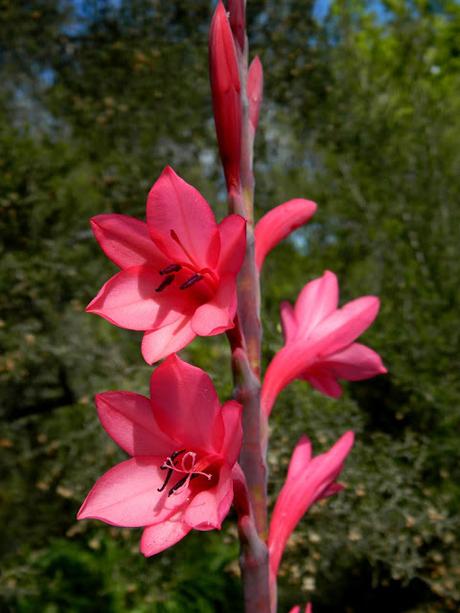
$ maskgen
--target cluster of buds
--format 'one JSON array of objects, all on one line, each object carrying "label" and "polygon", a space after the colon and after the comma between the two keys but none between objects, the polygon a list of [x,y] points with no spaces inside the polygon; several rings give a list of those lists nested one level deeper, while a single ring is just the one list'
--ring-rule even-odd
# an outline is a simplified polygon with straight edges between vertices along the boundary
[{"label": "cluster of buds", "polygon": [[[260,354],[259,277],[266,255],[292,231],[308,222],[318,209],[315,203],[298,197],[273,208],[253,226],[253,216],[231,213],[218,224],[210,206],[199,192],[167,167],[152,187],[147,198],[146,222],[122,214],[100,214],[91,220],[94,236],[109,259],[119,268],[86,308],[119,327],[144,332],[141,348],[143,358],[150,365],[162,360],[150,377],[150,398],[128,391],[112,391],[98,394],[95,401],[101,425],[130,458],[112,468],[97,481],[78,512],[78,519],[94,518],[112,525],[143,528],[140,550],[146,556],[157,554],[195,530],[219,529],[233,502],[237,513],[243,549],[242,573],[250,574],[258,566],[257,582],[245,581],[246,611],[275,611],[277,574],[285,546],[296,525],[314,503],[343,489],[337,481],[354,441],[353,432],[346,432],[328,451],[313,458],[310,440],[302,435],[293,452],[284,484],[280,491],[268,525],[264,527],[267,513],[265,457],[268,441],[266,424],[280,392],[295,379],[301,379],[325,395],[338,399],[342,391],[339,380],[358,381],[386,372],[378,354],[355,340],[370,326],[379,311],[379,300],[371,295],[360,298],[340,307],[337,277],[330,271],[304,285],[293,308],[288,302],[281,303],[281,319],[285,343],[269,364],[262,381],[248,356],[250,351]],[[252,152],[262,99],[263,71],[258,57],[248,66],[244,0],[229,0],[227,8],[219,1],[211,23],[209,42],[211,91],[218,144],[228,191],[231,212],[246,209],[234,205],[244,190],[251,198]],[[176,354],[199,336],[212,336],[226,332],[231,344],[237,391],[235,399],[220,403],[212,381],[204,371],[181,360]]]}]

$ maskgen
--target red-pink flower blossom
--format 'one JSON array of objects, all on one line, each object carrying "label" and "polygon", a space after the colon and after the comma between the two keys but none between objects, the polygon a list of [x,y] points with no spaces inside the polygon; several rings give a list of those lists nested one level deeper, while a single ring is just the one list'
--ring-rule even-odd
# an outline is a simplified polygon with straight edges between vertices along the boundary
[{"label": "red-pink flower blossom", "polygon": [[268,539],[271,581],[275,581],[279,566],[287,541],[302,517],[314,503],[343,489],[336,481],[343,467],[344,462],[352,447],[354,440],[354,432],[348,431],[338,440],[329,451],[312,458],[312,444],[306,436],[301,437],[292,455],[287,474],[286,480],[278,496],[271,519]]},{"label": "red-pink flower blossom", "polygon": [[263,70],[261,62],[257,55],[252,61],[249,67],[247,85],[247,91],[249,110],[249,121],[253,140],[258,125],[260,109],[263,96]]},{"label": "red-pink flower blossom", "polygon": [[311,201],[299,198],[290,200],[272,209],[259,220],[255,227],[255,257],[256,265],[259,271],[261,270],[266,256],[275,246],[292,232],[309,221],[316,211],[317,207],[316,203]]},{"label": "red-pink flower blossom", "polygon": [[228,0],[227,7],[228,7],[229,19],[234,38],[240,49],[242,52],[244,50],[245,42],[245,0]]},{"label": "red-pink flower blossom", "polygon": [[261,401],[265,414],[269,414],[278,395],[287,385],[295,379],[305,380],[325,395],[335,398],[341,396],[342,390],[338,380],[343,379],[351,381],[363,380],[387,372],[378,354],[366,346],[354,342],[371,324],[377,315],[380,306],[379,299],[374,296],[365,296],[348,303],[339,310],[338,305],[338,284],[336,276],[332,272],[326,271],[323,276],[308,283],[300,293],[294,308],[287,302],[281,304],[281,316],[285,342],[284,347],[275,355],[266,372],[261,393]]},{"label": "red-pink flower blossom", "polygon": [[211,379],[204,371],[182,361],[175,355],[165,360],[153,373],[150,384],[151,399],[126,391],[101,393],[95,397],[100,422],[111,437],[131,458],[113,467],[98,480],[88,495],[78,514],[78,519],[94,518],[112,525],[127,527],[144,527],[141,543],[141,552],[147,556],[153,555],[178,542],[192,529],[201,530],[219,529],[230,507],[233,497],[232,471],[240,451],[242,436],[240,403],[232,400],[221,406]]},{"label": "red-pink flower blossom", "polygon": [[150,191],[147,204],[147,223],[125,215],[112,214],[98,215],[91,220],[94,235],[107,256],[122,270],[108,281],[88,306],[87,311],[98,314],[117,326],[128,329],[145,331],[142,343],[142,354],[149,364],[183,348],[197,336],[208,336],[218,334],[233,327],[236,310],[236,277],[244,258],[246,235],[244,219],[237,215],[229,215],[218,226],[210,206],[197,190],[179,177],[171,168],[167,166]]},{"label": "red-pink flower blossom", "polygon": [[209,64],[213,109],[219,149],[227,184],[227,189],[231,191],[238,188],[240,183],[241,137],[242,114],[240,93],[241,89],[236,49],[231,27],[223,3],[219,0],[211,24],[209,36]]}]

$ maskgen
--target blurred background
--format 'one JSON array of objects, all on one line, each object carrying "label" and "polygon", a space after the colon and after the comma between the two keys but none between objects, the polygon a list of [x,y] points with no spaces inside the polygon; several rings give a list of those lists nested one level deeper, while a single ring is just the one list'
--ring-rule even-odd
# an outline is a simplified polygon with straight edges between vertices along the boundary
[{"label": "blurred background", "polygon": [[[280,612],[311,599],[315,613],[433,612],[460,611],[460,469],[459,296],[460,274],[460,5],[450,0],[321,1],[297,0],[248,0],[248,24],[251,54],[259,53],[265,69],[265,97],[256,145],[257,215],[297,195],[319,202],[315,220],[270,254],[263,277],[264,365],[282,344],[277,306],[282,298],[293,301],[303,284],[330,268],[339,275],[342,302],[371,292],[381,296],[383,310],[363,340],[382,355],[390,375],[348,385],[340,402],[327,399],[300,382],[283,392],[273,414],[270,493],[273,502],[283,480],[290,452],[301,432],[310,435],[316,452],[325,451],[347,428],[356,431],[357,442],[343,473],[346,491],[311,510],[290,542],[283,561],[280,580]],[[208,0],[0,0],[0,221],[1,235],[0,310],[1,477],[0,494],[0,610],[24,612],[242,612],[235,519],[231,514],[220,532],[194,533],[172,549],[147,561],[138,552],[140,530],[117,529],[94,521],[76,523],[75,514],[97,476],[124,457],[99,426],[92,399],[96,392],[119,388],[146,393],[151,369],[140,358],[140,334],[115,328],[100,318],[84,314],[84,308],[115,268],[103,255],[89,231],[88,218],[104,211],[144,217],[147,191],[167,163],[205,195],[220,218],[225,214],[224,184],[217,157],[207,72],[207,33],[213,3]],[[229,353],[224,337],[195,341],[182,355],[211,373],[222,399],[230,395]]]}]

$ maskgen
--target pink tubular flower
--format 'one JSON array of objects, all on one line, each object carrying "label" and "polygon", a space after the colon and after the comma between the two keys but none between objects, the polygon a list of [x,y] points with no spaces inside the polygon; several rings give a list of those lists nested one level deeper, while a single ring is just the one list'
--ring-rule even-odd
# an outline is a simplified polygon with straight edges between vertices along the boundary
[{"label": "pink tubular flower", "polygon": [[179,541],[192,529],[202,530],[219,529],[230,507],[233,497],[232,472],[240,450],[242,437],[241,420],[241,405],[235,401],[228,401],[221,407],[211,380],[205,372],[182,361],[175,355],[165,360],[154,372],[151,378],[151,399],[131,392],[107,392],[95,396],[100,422],[111,437],[131,458],[113,467],[98,480],[88,495],[78,514],[77,519],[98,519],[112,525],[127,527],[145,527],[141,542],[141,552],[146,556],[154,555]]},{"label": "pink tubular flower", "polygon": [[241,142],[241,114],[240,81],[236,50],[233,35],[223,3],[219,0],[211,24],[209,36],[209,66],[214,117],[220,154],[229,192],[239,187],[240,180]]},{"label": "pink tubular flower", "polygon": [[260,109],[263,95],[263,70],[261,62],[257,55],[252,61],[249,67],[248,73],[247,90],[249,109],[249,120],[253,140],[258,125]]},{"label": "pink tubular flower", "polygon": [[281,304],[281,315],[285,344],[272,360],[265,375],[261,396],[262,409],[269,415],[279,392],[295,379],[305,380],[322,393],[333,398],[339,397],[342,392],[338,379],[353,381],[363,380],[387,372],[378,354],[366,346],[354,342],[373,322],[379,310],[379,299],[373,296],[366,296],[355,300],[338,309],[338,284],[336,276],[332,272],[326,271],[323,276],[308,283],[300,293],[294,308],[287,302]]},{"label": "pink tubular flower", "polygon": [[98,314],[117,326],[128,329],[145,331],[142,343],[142,353],[145,360],[151,364],[183,348],[197,336],[209,336],[218,334],[232,327],[236,309],[236,277],[244,258],[246,239],[245,220],[237,215],[230,215],[217,225],[211,208],[198,191],[179,177],[171,168],[167,167],[151,189],[147,204],[147,223],[125,215],[111,214],[95,216],[91,221],[94,234],[104,252],[122,270],[107,282],[88,306],[86,311]]},{"label": "pink tubular flower", "polygon": [[259,220],[255,227],[255,255],[256,265],[259,271],[261,270],[266,256],[274,247],[292,232],[309,221],[316,211],[317,207],[316,203],[311,201],[299,198],[290,200],[272,209]]},{"label": "pink tubular flower", "polygon": [[306,436],[301,437],[292,455],[287,474],[286,480],[278,496],[271,519],[268,539],[271,581],[276,579],[281,558],[289,537],[302,517],[314,503],[343,489],[336,481],[343,467],[344,462],[352,447],[354,440],[354,433],[350,431],[343,435],[328,452],[319,455],[312,459],[312,445]]}]

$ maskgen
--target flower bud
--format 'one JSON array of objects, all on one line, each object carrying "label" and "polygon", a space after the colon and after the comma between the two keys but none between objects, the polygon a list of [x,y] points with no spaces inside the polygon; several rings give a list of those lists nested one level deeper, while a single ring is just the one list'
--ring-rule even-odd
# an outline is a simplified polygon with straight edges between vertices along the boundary
[{"label": "flower bud", "polygon": [[235,43],[228,18],[223,3],[219,0],[218,4],[211,23],[209,38],[209,55],[211,88],[214,116],[219,149],[227,184],[228,190],[238,186],[240,182],[241,136],[241,114],[240,81]]},{"label": "flower bud", "polygon": [[263,70],[261,62],[257,55],[250,64],[248,73],[247,92],[249,107],[249,116],[250,126],[254,135],[257,128],[259,117],[260,107],[263,95]]},{"label": "flower bud", "polygon": [[242,52],[245,46],[245,0],[228,0],[229,21],[233,34],[235,40]]}]

